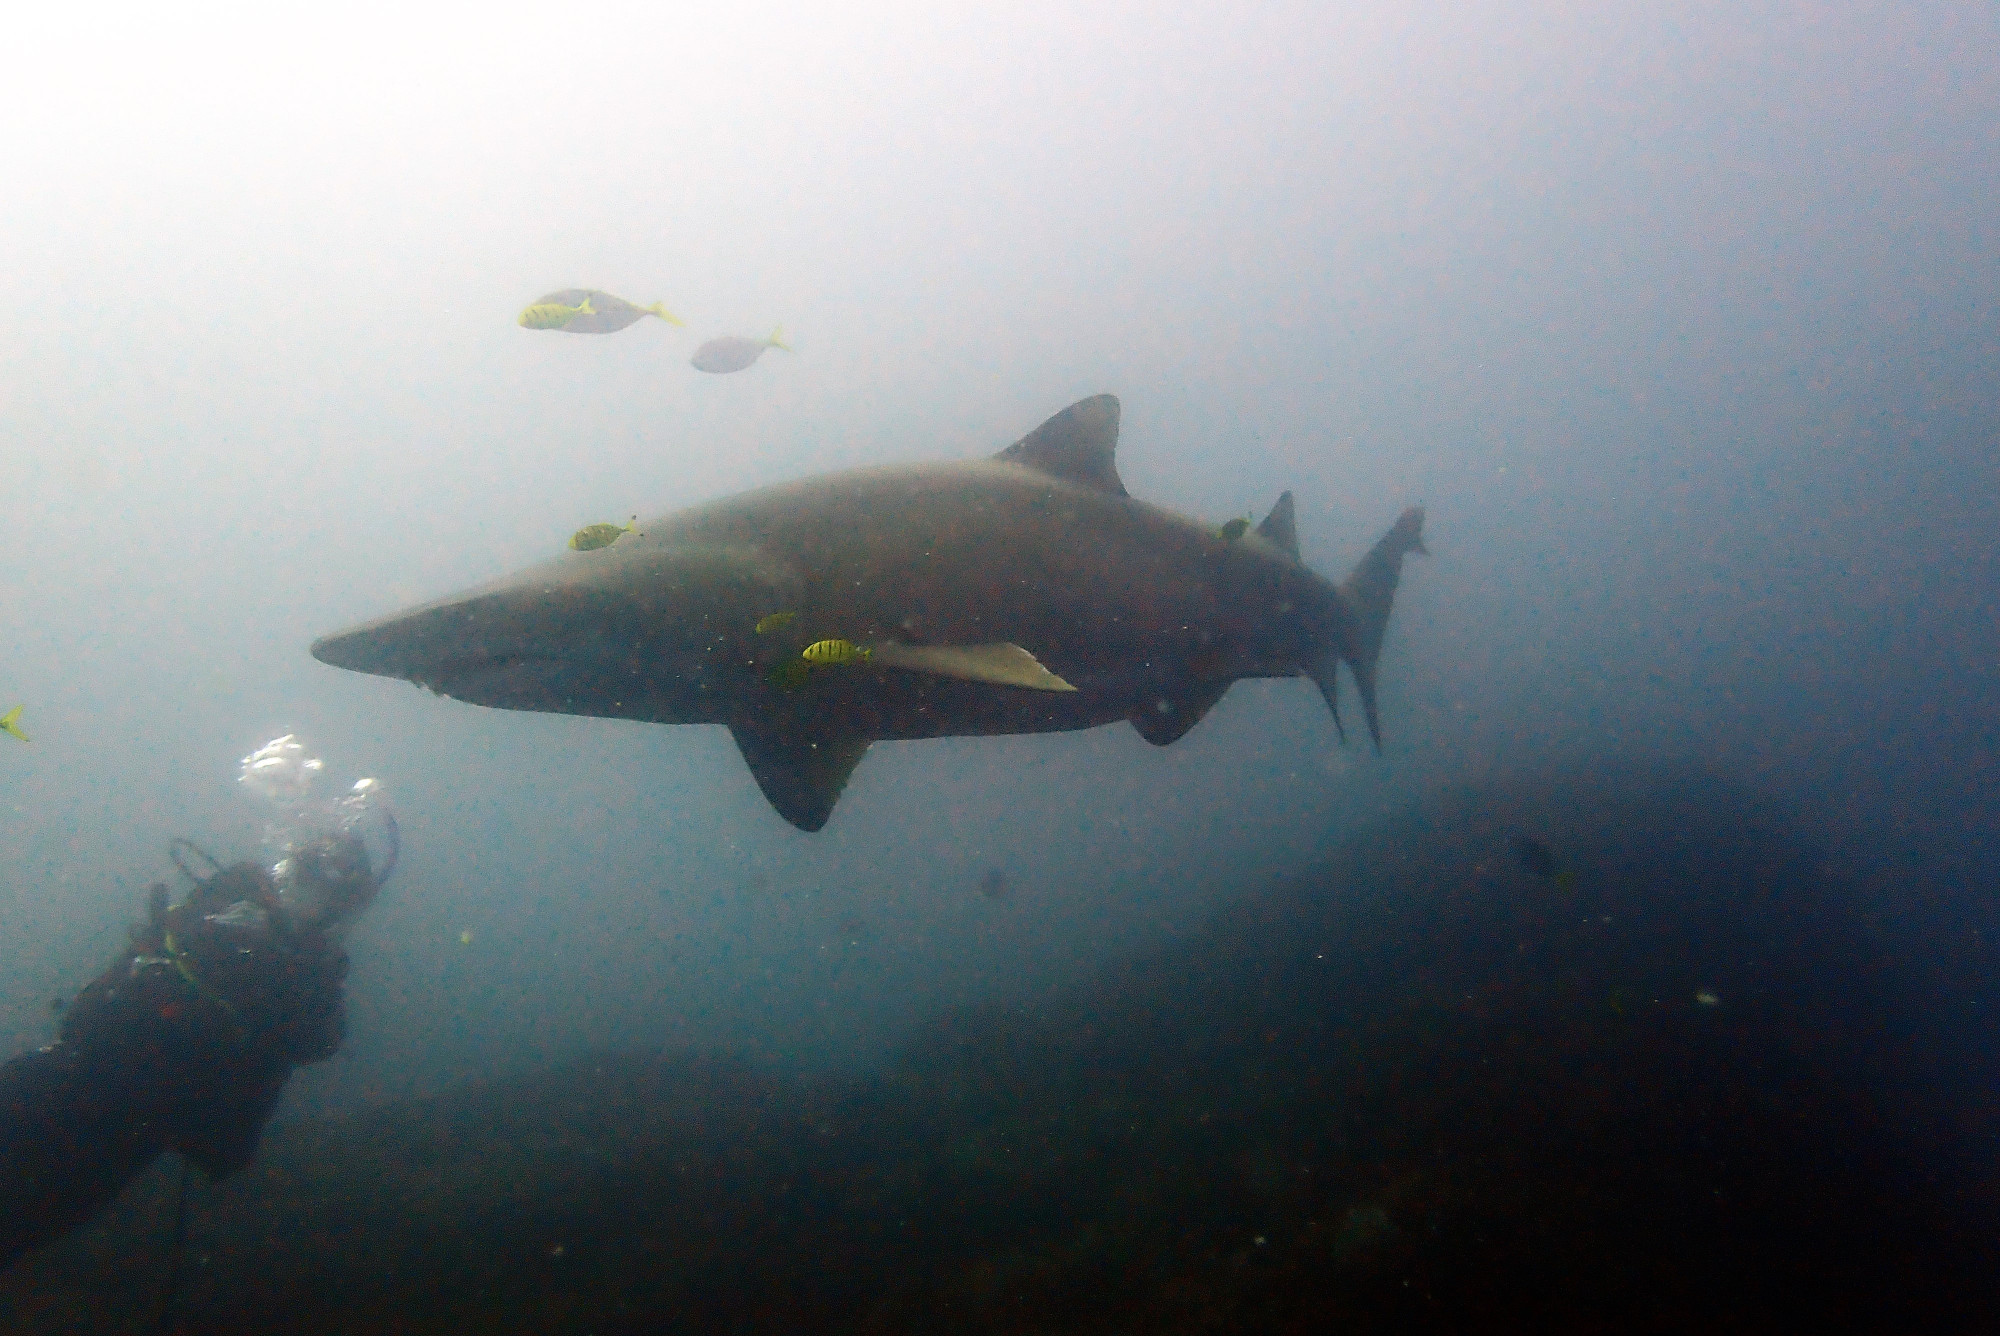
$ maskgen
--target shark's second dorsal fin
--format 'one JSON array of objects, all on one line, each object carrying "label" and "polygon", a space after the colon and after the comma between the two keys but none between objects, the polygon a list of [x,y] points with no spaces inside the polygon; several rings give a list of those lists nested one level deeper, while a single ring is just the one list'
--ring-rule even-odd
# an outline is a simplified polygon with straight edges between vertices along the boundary
[{"label": "shark's second dorsal fin", "polygon": [[1258,535],[1282,549],[1297,561],[1300,554],[1296,530],[1293,494],[1288,489],[1280,497],[1267,517],[1261,522],[1256,531]]},{"label": "shark's second dorsal fin", "polygon": [[1115,455],[1120,419],[1120,403],[1114,395],[1104,394],[1081,400],[1051,418],[1021,440],[999,452],[995,459],[1028,467],[1057,478],[1120,496],[1128,495],[1115,467]]}]

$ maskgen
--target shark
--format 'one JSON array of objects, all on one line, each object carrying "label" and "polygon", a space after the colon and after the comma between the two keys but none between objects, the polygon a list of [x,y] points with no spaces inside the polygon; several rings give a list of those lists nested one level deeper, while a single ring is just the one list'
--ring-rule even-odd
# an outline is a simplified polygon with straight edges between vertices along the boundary
[{"label": "shark", "polygon": [[729,728],[758,786],[781,817],[807,832],[823,828],[856,766],[874,741],[1068,731],[1127,721],[1151,744],[1169,746],[1194,727],[1238,679],[1304,676],[1317,683],[1345,743],[1339,705],[1339,665],[1348,665],[1376,752],[1381,749],[1375,673],[1405,555],[1424,552],[1422,507],[1409,507],[1338,586],[1301,563],[1290,491],[1253,530],[1244,520],[1218,527],[1130,497],[1115,468],[1121,405],[1108,393],[1076,402],[991,458],[868,467],[768,486],[654,519],[601,550],[569,551],[503,579],[317,639],[312,655],[334,667],[414,682],[442,696],[494,708]]}]

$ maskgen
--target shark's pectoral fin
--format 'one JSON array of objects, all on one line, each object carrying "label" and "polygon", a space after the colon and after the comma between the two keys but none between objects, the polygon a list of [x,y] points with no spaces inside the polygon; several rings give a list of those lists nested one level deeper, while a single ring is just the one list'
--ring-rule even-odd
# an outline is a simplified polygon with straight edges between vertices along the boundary
[{"label": "shark's pectoral fin", "polygon": [[957,645],[923,646],[886,642],[869,646],[871,661],[881,666],[965,680],[1048,691],[1071,692],[1077,688],[1043,666],[1032,653],[1015,644],[1003,642],[965,646]]},{"label": "shark's pectoral fin", "polygon": [[732,724],[731,733],[762,792],[782,817],[805,832],[816,832],[824,826],[853,771],[871,744],[868,738],[847,734],[793,734]]},{"label": "shark's pectoral fin", "polygon": [[1150,743],[1156,746],[1167,746],[1177,741],[1198,723],[1229,689],[1231,681],[1197,684],[1153,696],[1130,711],[1128,717],[1136,730]]}]

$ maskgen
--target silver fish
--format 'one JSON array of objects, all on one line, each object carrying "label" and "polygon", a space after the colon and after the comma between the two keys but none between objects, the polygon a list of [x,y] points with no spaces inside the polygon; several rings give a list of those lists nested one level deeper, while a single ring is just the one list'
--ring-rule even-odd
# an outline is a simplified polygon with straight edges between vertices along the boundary
[{"label": "silver fish", "polygon": [[754,339],[736,336],[726,336],[710,340],[698,348],[690,360],[694,368],[707,373],[726,374],[743,370],[754,364],[768,347],[792,351],[783,340],[782,326],[765,339]]}]

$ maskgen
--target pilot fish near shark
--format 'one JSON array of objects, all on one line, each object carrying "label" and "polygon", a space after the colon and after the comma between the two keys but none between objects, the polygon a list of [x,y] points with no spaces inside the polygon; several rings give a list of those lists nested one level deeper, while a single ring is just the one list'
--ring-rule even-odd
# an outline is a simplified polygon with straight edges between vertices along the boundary
[{"label": "pilot fish near shark", "polygon": [[[1290,492],[1255,529],[1226,537],[1213,526],[1130,498],[1114,466],[1121,406],[1112,395],[1079,401],[991,459],[867,468],[767,487],[668,515],[602,550],[569,553],[502,580],[322,638],[311,650],[334,667],[414,681],[442,695],[497,708],[728,727],[766,798],[791,823],[810,832],[825,825],[848,778],[874,740],[1070,731],[1126,719],[1155,745],[1174,743],[1240,678],[1310,676],[1338,719],[1337,666],[1349,665],[1378,751],[1375,670],[1405,554],[1422,551],[1422,509],[1410,507],[1338,587],[1300,563]],[[870,651],[798,682],[792,669],[807,648],[835,639]]]},{"label": "pilot fish near shark", "polygon": [[524,328],[575,333],[601,334],[617,332],[650,315],[677,326],[684,325],[682,320],[667,310],[661,302],[641,306],[600,290],[566,289],[544,295],[520,313],[517,323]]}]

